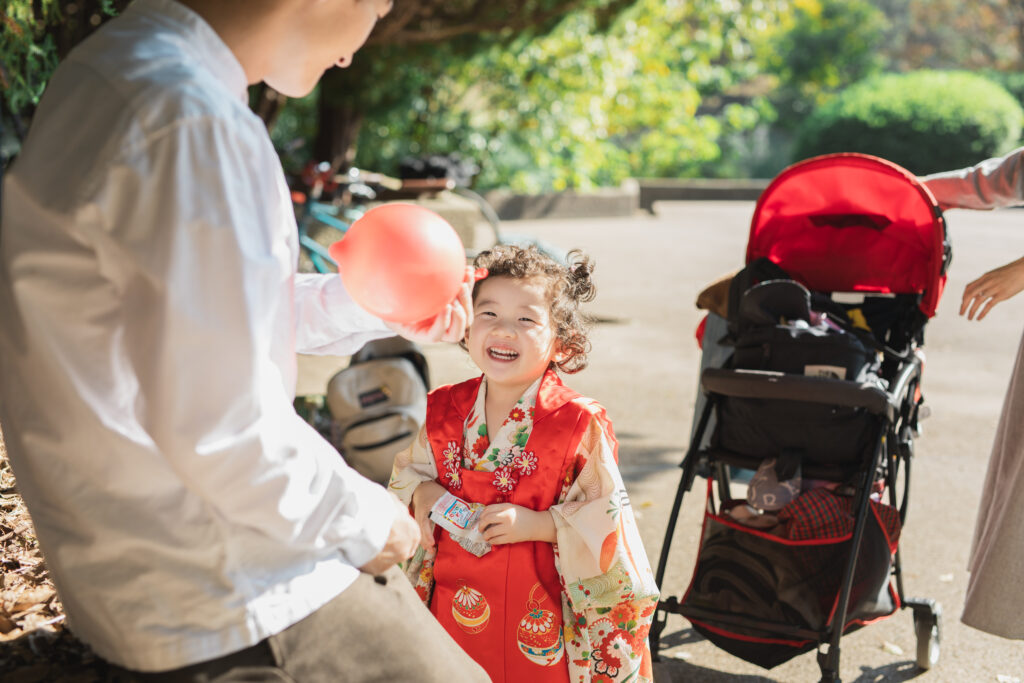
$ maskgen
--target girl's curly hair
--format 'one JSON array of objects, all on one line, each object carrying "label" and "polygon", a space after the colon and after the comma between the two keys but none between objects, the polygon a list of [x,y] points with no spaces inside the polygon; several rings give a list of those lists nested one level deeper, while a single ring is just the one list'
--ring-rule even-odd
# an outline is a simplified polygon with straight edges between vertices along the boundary
[{"label": "girl's curly hair", "polygon": [[[591,259],[579,250],[570,251],[564,265],[537,250],[536,246],[497,245],[491,249],[481,252],[474,261],[475,267],[488,269],[488,277],[507,277],[515,279],[539,279],[545,282],[551,317],[561,353],[560,359],[552,362],[558,369],[570,375],[586,368],[590,342],[587,335],[593,321],[579,310],[579,304],[594,300],[597,289],[591,278],[594,267]],[[482,280],[476,283],[473,290],[473,299],[475,303],[480,287]]]}]

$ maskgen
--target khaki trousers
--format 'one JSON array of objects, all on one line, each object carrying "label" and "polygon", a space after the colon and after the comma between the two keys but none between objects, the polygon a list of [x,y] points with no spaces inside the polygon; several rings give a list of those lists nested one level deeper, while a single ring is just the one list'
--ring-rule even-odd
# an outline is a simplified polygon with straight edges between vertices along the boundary
[{"label": "khaki trousers", "polygon": [[363,574],[339,596],[305,619],[249,648],[220,658],[161,673],[137,673],[113,667],[112,681],[119,683],[257,683],[268,682],[311,683],[387,682],[394,683],[487,683],[489,676],[448,635],[422,603],[404,575],[395,567],[378,577]]}]

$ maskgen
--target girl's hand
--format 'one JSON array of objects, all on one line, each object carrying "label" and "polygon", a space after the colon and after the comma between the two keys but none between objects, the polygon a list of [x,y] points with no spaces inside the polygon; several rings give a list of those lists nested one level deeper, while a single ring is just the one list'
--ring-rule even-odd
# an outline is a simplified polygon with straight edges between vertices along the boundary
[{"label": "girl's hand", "polygon": [[996,303],[1009,299],[1024,289],[1024,258],[1023,258],[986,273],[966,286],[964,292],[960,310],[961,317],[966,314],[969,320],[977,319],[982,320]]},{"label": "girl's hand", "polygon": [[556,531],[552,514],[547,511],[537,511],[517,505],[505,503],[486,506],[482,512],[478,522],[478,526],[486,540],[492,544],[505,544],[526,541],[541,541],[554,543],[556,539]]},{"label": "girl's hand", "polygon": [[434,504],[446,491],[444,487],[433,481],[425,481],[418,485],[413,494],[412,501],[413,515],[420,528],[420,543],[425,550],[429,550],[434,547],[434,522],[429,519],[429,514]]}]

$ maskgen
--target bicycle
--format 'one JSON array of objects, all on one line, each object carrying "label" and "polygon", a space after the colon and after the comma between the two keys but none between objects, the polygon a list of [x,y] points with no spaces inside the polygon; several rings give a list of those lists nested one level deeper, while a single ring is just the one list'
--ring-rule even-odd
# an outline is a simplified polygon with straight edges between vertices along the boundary
[{"label": "bicycle", "polygon": [[[292,192],[303,258],[300,269],[326,273],[337,272],[336,264],[328,253],[327,246],[342,237],[353,221],[358,220],[373,203],[406,199],[416,199],[446,191],[452,191],[461,194],[454,181],[445,178],[399,179],[380,173],[353,168],[342,174],[333,174],[328,163],[323,162],[312,166],[303,173],[303,183],[309,190],[305,192],[298,190]],[[482,214],[497,236],[497,217],[490,205],[481,207]],[[467,259],[475,255],[467,250]],[[485,200],[477,194],[481,203],[486,204]]]},{"label": "bicycle", "polygon": [[[290,194],[296,214],[299,241],[304,259],[300,263],[300,269],[306,271],[312,270],[322,273],[336,272],[337,268],[327,249],[329,244],[340,239],[351,224],[365,213],[369,203],[376,200],[380,189],[401,187],[401,181],[381,174],[366,172],[354,167],[344,174],[335,174],[327,162],[311,164],[302,172],[301,181],[308,191],[296,190]],[[306,258],[309,262],[309,266],[304,262]]]},{"label": "bicycle", "polygon": [[[543,252],[560,262],[566,262],[566,252],[534,238],[503,233],[498,214],[483,196],[447,177],[402,179],[353,167],[344,173],[334,173],[327,161],[308,166],[301,179],[308,191],[292,191],[292,199],[295,207],[301,251],[300,270],[306,272],[337,273],[337,265],[328,253],[327,246],[343,237],[349,226],[376,202],[415,200],[448,192],[470,200],[478,209],[488,232],[482,240],[473,239],[465,248],[467,262],[471,262],[480,252],[497,244],[535,245]],[[475,248],[479,240],[482,247]]]}]

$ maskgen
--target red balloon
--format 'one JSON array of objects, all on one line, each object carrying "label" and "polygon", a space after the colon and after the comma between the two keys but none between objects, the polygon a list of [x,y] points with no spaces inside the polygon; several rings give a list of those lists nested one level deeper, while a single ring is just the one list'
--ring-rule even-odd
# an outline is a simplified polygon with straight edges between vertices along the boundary
[{"label": "red balloon", "polygon": [[387,321],[408,324],[435,317],[455,298],[464,279],[466,263],[465,250],[455,230],[441,216],[421,206],[403,203],[388,203],[372,208],[350,226],[343,237],[329,247],[329,253],[336,262],[345,288],[356,302],[366,310]]}]

